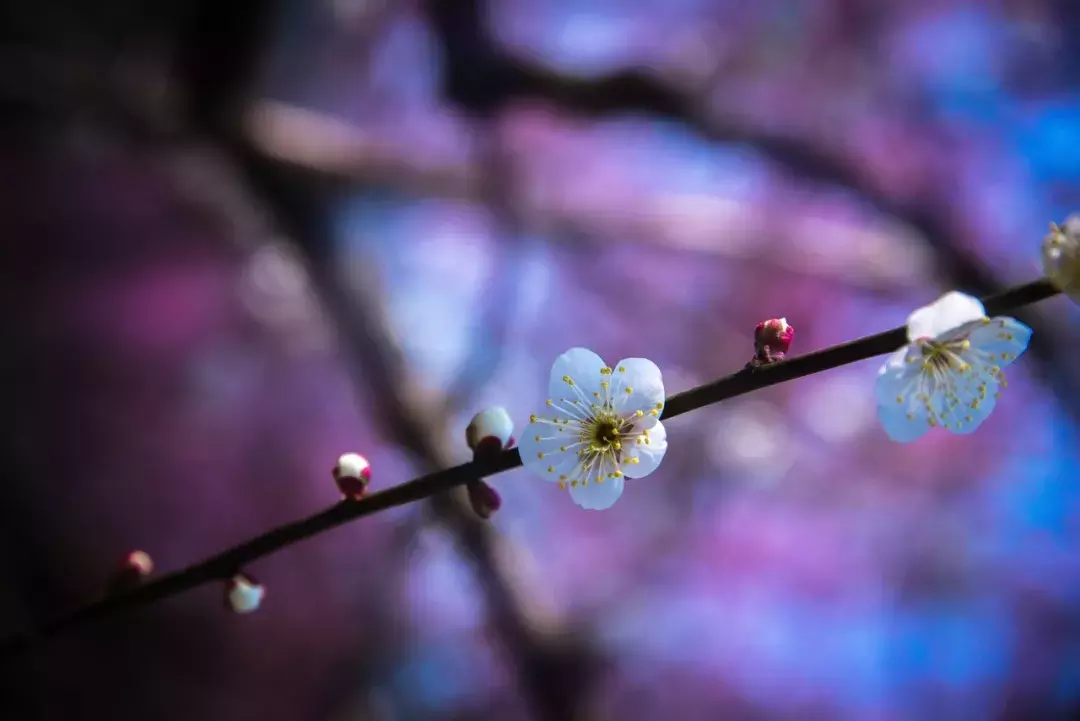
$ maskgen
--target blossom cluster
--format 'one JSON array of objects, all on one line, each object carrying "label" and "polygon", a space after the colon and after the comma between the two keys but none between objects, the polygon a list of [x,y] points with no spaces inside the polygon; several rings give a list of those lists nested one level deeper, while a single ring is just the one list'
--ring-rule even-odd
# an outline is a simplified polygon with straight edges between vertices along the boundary
[{"label": "blossom cluster", "polygon": [[[557,358],[550,373],[545,411],[531,416],[519,447],[524,467],[566,491],[577,505],[594,511],[610,508],[623,494],[627,479],[641,479],[657,469],[668,449],[667,432],[661,420],[666,397],[661,371],[652,360],[629,357],[609,367],[598,354],[584,348],[572,348]],[[972,434],[991,413],[1007,384],[1004,368],[1025,352],[1032,335],[1031,329],[1012,317],[989,317],[979,299],[954,291],[909,315],[906,328],[908,343],[890,354],[878,372],[875,389],[879,419],[886,434],[895,442],[913,442],[935,428],[958,434]],[[755,353],[747,371],[784,360],[795,331],[784,318],[759,323],[755,331]]]}]

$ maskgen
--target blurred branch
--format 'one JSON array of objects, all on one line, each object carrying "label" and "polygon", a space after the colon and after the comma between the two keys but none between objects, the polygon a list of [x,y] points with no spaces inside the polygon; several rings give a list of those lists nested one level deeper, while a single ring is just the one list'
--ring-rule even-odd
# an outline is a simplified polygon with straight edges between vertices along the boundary
[{"label": "blurred branch", "polygon": [[[447,98],[481,117],[491,115],[521,99],[537,99],[578,115],[592,117],[639,113],[679,121],[710,141],[746,144],[773,161],[807,179],[848,189],[880,213],[902,220],[918,232],[935,253],[939,267],[954,287],[979,295],[994,293],[1006,285],[954,236],[950,210],[933,195],[939,189],[931,188],[916,202],[897,200],[877,188],[877,183],[859,166],[802,139],[770,133],[736,118],[721,116],[691,94],[645,71],[625,71],[592,80],[560,74],[532,60],[509,53],[495,39],[487,23],[487,4],[479,0],[424,0],[424,7],[443,48],[444,90]],[[1076,414],[1078,405],[1067,400],[1080,398],[1080,377],[1075,369],[1063,368],[1056,335],[1040,317],[1033,314],[1020,316],[1034,331],[1030,351],[1065,402],[1061,405]]]},{"label": "blurred branch", "polygon": [[[539,624],[524,616],[525,604],[508,596],[510,586],[498,577],[495,545],[500,540],[453,494],[438,494],[430,500],[435,517],[449,526],[469,558],[473,559],[485,588],[489,589],[489,601],[500,637],[511,647],[520,682],[539,721],[577,721],[586,715],[588,692],[597,671],[597,654],[589,639],[583,635],[564,636],[556,646],[555,638],[538,633]],[[492,216],[497,245],[480,315],[473,318],[468,353],[448,387],[439,417],[445,418],[458,409],[468,407],[470,400],[494,373],[503,354],[511,324],[524,261],[521,225],[514,208],[514,170],[511,156],[503,142],[499,118],[476,119],[474,136],[478,143],[481,172],[480,197]]]},{"label": "blurred branch", "polygon": [[[752,204],[707,194],[676,194],[656,196],[631,192],[611,195],[603,204],[588,198],[569,198],[555,194],[527,197],[502,188],[503,202],[521,209],[514,214],[527,216],[520,223],[553,237],[600,244],[613,241],[699,254],[717,255],[767,268],[825,277],[871,292],[914,286],[925,278],[930,263],[917,235],[893,221],[859,225],[821,217],[783,216]],[[442,165],[425,155],[322,113],[263,99],[249,110],[244,124],[248,139],[258,151],[340,188],[366,184],[396,191],[412,197],[430,197],[490,204],[483,158]],[[801,253],[796,239],[821,235],[845,238],[835,246],[850,249],[844,256]],[[632,208],[632,212],[615,212],[615,208]],[[770,239],[768,245],[758,242],[763,236]]]},{"label": "blurred branch", "polygon": [[[313,265],[315,284],[329,309],[348,356],[355,362],[357,377],[374,395],[378,415],[396,443],[434,472],[451,464],[450,451],[437,439],[446,438],[445,402],[435,403],[415,391],[419,386],[409,375],[408,364],[392,337],[379,301],[363,277],[346,288],[332,253],[332,230],[327,226],[333,197],[316,184],[258,156],[250,156],[246,164],[249,182],[270,200],[288,234],[302,243]],[[573,721],[581,716],[567,702],[580,696],[576,689],[590,680],[584,670],[594,655],[587,649],[539,634],[538,627],[499,570],[496,549],[498,541],[487,524],[480,522],[456,496],[443,492],[455,486],[450,486],[421,497],[431,499],[433,509],[476,568],[493,622],[520,674],[522,685],[543,721]]]},{"label": "blurred branch", "polygon": [[483,312],[472,320],[471,338],[467,345],[468,353],[447,389],[444,410],[446,414],[467,406],[469,400],[496,371],[506,343],[514,311],[514,302],[519,292],[524,261],[522,225],[515,211],[514,172],[512,160],[502,141],[498,118],[477,123],[476,134],[480,148],[482,176],[480,197],[493,218],[496,247],[493,253],[493,264],[483,296]]},{"label": "blurred branch", "polygon": [[[344,501],[320,513],[277,528],[205,560],[118,595],[109,596],[26,633],[0,642],[0,652],[7,654],[25,650],[38,642],[107,616],[146,605],[211,582],[227,580],[241,568],[262,557],[356,519],[445,493],[475,478],[491,476],[523,465],[518,449],[511,449],[489,460],[477,460],[440,470],[373,494],[359,501]],[[767,387],[892,352],[907,342],[906,327],[898,328],[778,362],[755,370],[745,369],[712,382],[668,397],[661,418],[667,420],[694,410]],[[1060,294],[1046,279],[1024,284],[983,299],[987,315],[1000,315]],[[393,403],[386,408],[391,423],[400,427],[403,442],[426,453],[437,454],[414,421],[403,413],[404,404]],[[474,544],[483,554],[491,551],[485,544],[482,525],[471,519],[462,525],[464,544]],[[372,381],[392,382],[397,378],[389,359],[378,354],[368,371],[380,374]],[[357,311],[348,320],[378,340],[378,331],[367,314]],[[548,672],[543,657],[526,655],[525,663],[535,663],[540,678]],[[518,627],[523,639],[529,637],[526,627]],[[367,338],[356,331],[357,340]],[[407,437],[417,431],[417,438]]]}]

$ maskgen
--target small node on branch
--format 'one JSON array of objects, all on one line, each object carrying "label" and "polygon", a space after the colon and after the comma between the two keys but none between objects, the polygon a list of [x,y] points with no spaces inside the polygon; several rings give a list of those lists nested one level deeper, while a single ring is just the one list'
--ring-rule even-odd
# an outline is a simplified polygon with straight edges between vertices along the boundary
[{"label": "small node on branch", "polygon": [[747,366],[751,368],[755,368],[782,360],[789,349],[794,337],[795,329],[787,323],[786,318],[778,318],[761,322],[756,326],[754,336],[755,354]]},{"label": "small node on branch", "polygon": [[370,464],[365,457],[355,453],[347,453],[340,456],[332,470],[332,474],[340,492],[347,500],[359,500],[364,497],[371,478],[371,469]]},{"label": "small node on branch", "polygon": [[[474,416],[466,429],[466,442],[473,453],[475,461],[491,461],[504,450],[513,446],[513,422],[508,412],[502,407],[494,406],[482,410]],[[466,484],[470,505],[479,517],[486,520],[501,508],[502,502],[500,494],[482,479],[478,478]]]},{"label": "small node on branch", "polygon": [[138,585],[153,572],[154,566],[152,559],[145,551],[135,550],[126,555],[110,579],[108,587],[110,593],[117,593],[129,590]]},{"label": "small node on branch", "polygon": [[1080,214],[1072,214],[1059,226],[1054,223],[1050,223],[1050,233],[1044,238],[1042,246],[1042,261],[1044,272],[1057,289],[1062,291],[1075,301],[1080,303]]},{"label": "small node on branch", "polygon": [[246,574],[240,573],[233,576],[227,583],[225,597],[226,605],[228,609],[238,614],[246,614],[258,610],[265,595],[265,588],[257,583],[252,577]]}]

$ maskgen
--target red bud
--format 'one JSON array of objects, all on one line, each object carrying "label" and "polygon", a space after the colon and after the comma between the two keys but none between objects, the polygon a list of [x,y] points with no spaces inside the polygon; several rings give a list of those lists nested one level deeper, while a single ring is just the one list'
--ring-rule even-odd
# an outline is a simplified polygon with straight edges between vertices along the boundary
[{"label": "red bud", "polygon": [[754,336],[755,346],[755,355],[750,365],[762,365],[782,360],[789,349],[794,337],[795,329],[787,323],[786,318],[779,318],[765,321],[757,325]]},{"label": "red bud", "polygon": [[109,592],[114,593],[126,591],[136,586],[153,572],[154,566],[152,559],[146,552],[136,549],[123,558],[119,566],[111,578],[109,584]]},{"label": "red bud", "polygon": [[500,494],[492,487],[483,480],[477,480],[467,484],[468,497],[473,510],[483,519],[488,519],[501,508],[502,502]]}]

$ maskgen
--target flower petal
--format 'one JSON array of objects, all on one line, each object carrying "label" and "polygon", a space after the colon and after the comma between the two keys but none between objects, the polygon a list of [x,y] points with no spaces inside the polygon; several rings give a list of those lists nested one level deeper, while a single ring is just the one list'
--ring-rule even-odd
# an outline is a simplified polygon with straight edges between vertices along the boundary
[{"label": "flower petal", "polygon": [[875,395],[879,405],[890,407],[905,407],[912,398],[912,389],[922,369],[921,363],[918,362],[918,349],[912,346],[905,346],[892,353],[879,370],[875,386]]},{"label": "flower petal", "polygon": [[878,405],[878,417],[887,435],[895,442],[906,443],[916,440],[926,434],[930,427],[924,407],[919,410],[909,409],[894,404],[890,405]]},{"label": "flower petal", "polygon": [[662,412],[665,394],[661,371],[655,363],[645,358],[625,358],[613,368],[611,387],[615,411],[624,417],[635,411],[640,410],[647,414],[655,410],[657,416]]},{"label": "flower petal", "polygon": [[[666,430],[662,422],[657,422],[652,428],[647,431],[647,437],[643,436],[640,442],[630,442],[625,445],[623,453],[624,459],[621,465],[621,469],[628,478],[642,478],[655,471],[662,461],[667,449],[667,443]],[[627,463],[626,458],[637,459],[636,463]]]},{"label": "flower petal", "polygon": [[580,448],[575,428],[556,423],[549,418],[538,418],[536,422],[530,423],[524,430],[519,446],[523,466],[532,472],[551,482],[559,482],[561,475],[570,475],[578,462],[576,451]]},{"label": "flower petal", "polygon": [[985,353],[991,357],[992,364],[1002,367],[1008,365],[1025,352],[1033,332],[1028,326],[1010,317],[995,317],[987,323],[977,323],[968,336],[973,350]]},{"label": "flower petal", "polygon": [[570,487],[570,495],[577,505],[588,510],[605,510],[611,507],[623,493],[625,484],[624,478],[610,478],[601,482],[591,481],[586,484],[581,484]]},{"label": "flower petal", "polygon": [[907,322],[908,337],[911,342],[924,337],[935,338],[966,323],[977,320],[985,316],[984,306],[978,299],[963,293],[953,291],[944,295],[932,304],[918,309],[909,316]]},{"label": "flower petal", "polygon": [[[580,400],[587,404],[595,401],[594,393],[601,393],[601,383],[604,377],[600,371],[606,367],[602,358],[590,350],[578,347],[569,350],[559,356],[555,361],[550,372],[548,393],[549,398],[557,402],[563,398],[570,400]],[[573,384],[566,381],[567,377]]]}]

